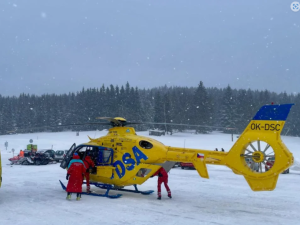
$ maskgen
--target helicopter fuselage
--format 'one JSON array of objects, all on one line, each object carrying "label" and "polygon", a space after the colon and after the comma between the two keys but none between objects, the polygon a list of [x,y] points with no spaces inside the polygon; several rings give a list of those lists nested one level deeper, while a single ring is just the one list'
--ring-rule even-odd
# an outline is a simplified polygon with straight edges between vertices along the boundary
[{"label": "helicopter fuselage", "polygon": [[158,170],[160,166],[155,164],[165,163],[166,159],[167,151],[168,150],[166,146],[154,139],[136,135],[134,128],[130,127],[112,127],[106,136],[95,139],[90,138],[90,142],[84,144],[84,145],[97,146],[102,146],[112,150],[112,162],[108,165],[101,165],[97,166],[97,174],[91,174],[90,179],[95,182],[109,183],[114,185],[123,186],[137,184],[142,184]]}]

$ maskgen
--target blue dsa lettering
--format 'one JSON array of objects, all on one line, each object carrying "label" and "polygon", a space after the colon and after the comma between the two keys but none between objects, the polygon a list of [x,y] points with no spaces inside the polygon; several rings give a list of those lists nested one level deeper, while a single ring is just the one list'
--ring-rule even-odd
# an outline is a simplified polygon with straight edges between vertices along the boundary
[{"label": "blue dsa lettering", "polygon": [[141,159],[147,160],[148,158],[146,155],[135,146],[132,148],[136,161],[133,159],[129,153],[125,153],[122,157],[122,161],[120,160],[115,161],[113,165],[116,169],[115,169],[118,176],[121,178],[125,175],[126,170],[130,171],[134,169],[136,163],[139,166]]}]

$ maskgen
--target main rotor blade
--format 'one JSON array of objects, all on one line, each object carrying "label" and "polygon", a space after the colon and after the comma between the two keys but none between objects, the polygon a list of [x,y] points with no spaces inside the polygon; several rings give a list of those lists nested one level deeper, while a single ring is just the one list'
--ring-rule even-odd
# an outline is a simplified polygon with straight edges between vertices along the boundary
[{"label": "main rotor blade", "polygon": [[215,128],[225,129],[230,130],[234,130],[238,128],[224,127],[215,126],[201,125],[196,125],[184,124],[168,123],[163,123],[147,122],[141,122],[140,124],[158,125],[166,125],[185,126],[200,127]]},{"label": "main rotor blade", "polygon": [[61,127],[76,126],[93,125],[112,125],[109,123],[105,122],[102,122],[98,123],[88,123],[74,124],[76,123],[70,124],[63,124],[53,125],[49,125],[34,127],[25,127],[27,128],[21,127],[16,127],[16,129],[15,130],[7,131],[7,133],[10,133],[20,131],[33,130],[43,128],[57,128]]}]

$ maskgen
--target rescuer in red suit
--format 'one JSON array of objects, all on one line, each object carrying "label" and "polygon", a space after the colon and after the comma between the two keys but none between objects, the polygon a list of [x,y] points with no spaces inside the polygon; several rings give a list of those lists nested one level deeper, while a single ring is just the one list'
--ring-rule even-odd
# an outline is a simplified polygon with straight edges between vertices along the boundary
[{"label": "rescuer in red suit", "polygon": [[84,164],[77,153],[76,152],[73,156],[73,159],[71,160],[69,165],[68,168],[66,179],[68,180],[68,184],[66,189],[67,193],[67,199],[71,199],[71,194],[73,193],[77,193],[77,197],[76,200],[80,200],[82,191],[82,187],[84,175],[86,171]]},{"label": "rescuer in red suit", "polygon": [[168,193],[168,197],[171,198],[172,198],[171,193],[171,191],[168,185],[168,175],[164,168],[162,166],[152,177],[157,175],[158,177],[158,197],[157,199],[161,200],[161,184],[164,183],[164,185]]},{"label": "rescuer in red suit", "polygon": [[94,167],[95,167],[95,165],[90,156],[89,151],[87,151],[87,154],[83,161],[86,169],[85,175],[86,183],[86,187],[87,193],[90,193],[91,192],[90,189],[89,177],[90,173],[90,169]]}]

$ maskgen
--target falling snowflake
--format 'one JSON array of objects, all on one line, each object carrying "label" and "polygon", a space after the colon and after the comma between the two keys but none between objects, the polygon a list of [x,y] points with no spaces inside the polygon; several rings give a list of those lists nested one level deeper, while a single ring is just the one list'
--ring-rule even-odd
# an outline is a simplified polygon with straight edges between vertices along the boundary
[{"label": "falling snowflake", "polygon": [[48,15],[44,12],[40,12],[42,13],[40,14],[42,18],[46,18],[47,16]]}]

